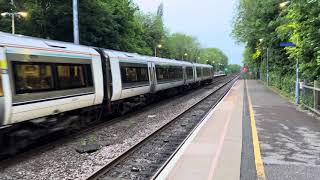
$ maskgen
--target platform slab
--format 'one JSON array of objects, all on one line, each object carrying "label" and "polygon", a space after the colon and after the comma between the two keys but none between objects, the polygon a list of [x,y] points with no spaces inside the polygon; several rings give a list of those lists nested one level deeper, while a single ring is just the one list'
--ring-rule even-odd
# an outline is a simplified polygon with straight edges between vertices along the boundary
[{"label": "platform slab", "polygon": [[157,179],[173,179],[177,180],[196,179],[213,179],[234,180],[240,178],[240,170],[242,141],[242,117],[244,82],[239,80],[232,88],[228,94],[211,113],[201,125],[197,129],[177,154],[162,172]]},{"label": "platform slab", "polygon": [[308,115],[306,112],[303,112],[293,104],[288,102],[288,100],[282,97],[263,85],[261,81],[247,80],[248,95],[251,97],[257,127],[263,162],[265,167],[265,173],[268,180],[305,179],[319,179],[320,171],[320,121],[316,117]]}]

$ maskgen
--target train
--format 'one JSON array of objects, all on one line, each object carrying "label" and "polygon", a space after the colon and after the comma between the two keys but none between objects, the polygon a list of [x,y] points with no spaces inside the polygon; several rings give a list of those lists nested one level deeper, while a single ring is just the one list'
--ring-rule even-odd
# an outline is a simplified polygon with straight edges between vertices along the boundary
[{"label": "train", "polygon": [[[10,137],[27,136],[33,133],[33,126],[40,126],[46,129],[58,129],[66,125],[81,121],[85,123],[91,120],[92,115],[96,115],[102,112],[119,112],[129,109],[135,105],[153,98],[158,94],[163,94],[170,90],[189,87],[206,82],[213,81],[214,71],[211,65],[200,64],[177,60],[146,56],[135,53],[130,53],[63,42],[11,34],[0,32],[0,137],[9,134],[5,129],[10,129]],[[80,114],[82,118],[78,119]]]}]

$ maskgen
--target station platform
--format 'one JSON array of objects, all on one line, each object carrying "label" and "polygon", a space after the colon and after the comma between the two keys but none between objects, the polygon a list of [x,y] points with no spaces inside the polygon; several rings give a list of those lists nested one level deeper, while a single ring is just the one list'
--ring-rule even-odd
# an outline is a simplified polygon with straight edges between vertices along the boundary
[{"label": "station platform", "polygon": [[262,84],[262,82],[253,80],[239,80],[219,104],[213,109],[202,123],[194,132],[156,179],[213,179],[234,180],[238,179],[245,180],[257,179],[262,180],[266,179],[275,180],[287,180],[319,179],[320,175],[320,119],[302,110]]},{"label": "station platform", "polygon": [[241,154],[242,140],[242,124],[241,120],[243,109],[244,81],[237,81],[222,101],[215,107],[198,127],[158,177],[157,179],[173,179],[177,180],[196,179],[239,179],[240,175]]}]

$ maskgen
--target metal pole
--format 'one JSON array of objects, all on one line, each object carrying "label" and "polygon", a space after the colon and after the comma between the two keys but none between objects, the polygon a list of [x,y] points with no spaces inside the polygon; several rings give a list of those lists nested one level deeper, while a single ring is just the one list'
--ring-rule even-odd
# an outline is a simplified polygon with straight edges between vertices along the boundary
[{"label": "metal pole", "polygon": [[299,79],[299,61],[297,58],[296,67],[296,93],[295,91],[296,97],[296,104],[299,105],[300,103],[300,94]]},{"label": "metal pole", "polygon": [[264,56],[264,49],[262,49],[261,62],[261,64],[259,68],[258,67],[259,73],[260,74],[257,73],[258,76],[259,74],[259,79],[262,80],[263,80],[262,77],[263,72],[262,71],[262,67],[261,67],[263,62]]},{"label": "metal pole", "polygon": [[269,86],[269,48],[267,48],[267,86]]},{"label": "metal pole", "polygon": [[73,24],[74,38],[74,42],[75,44],[79,44],[80,43],[79,40],[79,29],[78,14],[78,0],[73,0]]},{"label": "metal pole", "polygon": [[157,56],[157,47],[155,45],[154,52],[156,58]]},{"label": "metal pole", "polygon": [[12,34],[15,34],[15,16],[14,18],[15,14],[13,13],[11,13],[12,19]]}]

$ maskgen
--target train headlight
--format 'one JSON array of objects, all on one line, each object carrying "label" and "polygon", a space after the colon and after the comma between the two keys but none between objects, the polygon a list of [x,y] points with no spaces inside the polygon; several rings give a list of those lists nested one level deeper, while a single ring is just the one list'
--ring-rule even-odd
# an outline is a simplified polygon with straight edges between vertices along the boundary
[{"label": "train headlight", "polygon": [[0,97],[2,97],[4,95],[3,90],[2,78],[2,74],[0,72]]}]

